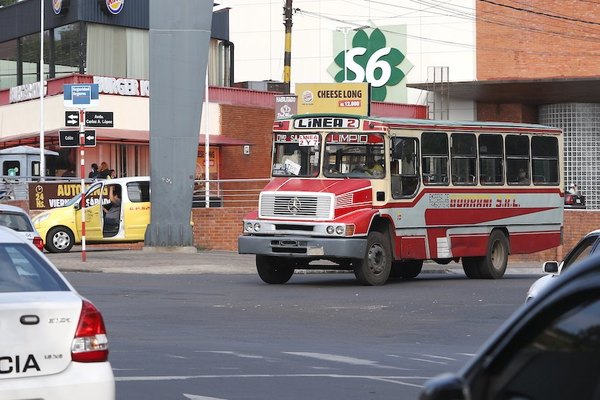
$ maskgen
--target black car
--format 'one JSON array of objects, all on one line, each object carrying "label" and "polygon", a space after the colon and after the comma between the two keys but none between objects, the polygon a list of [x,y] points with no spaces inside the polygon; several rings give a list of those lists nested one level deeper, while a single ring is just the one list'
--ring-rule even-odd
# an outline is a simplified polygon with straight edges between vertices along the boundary
[{"label": "black car", "polygon": [[517,310],[484,345],[473,359],[459,373],[442,375],[427,382],[420,395],[420,400],[459,400],[492,399],[507,400],[600,399],[600,255],[593,255],[568,270],[554,281],[551,290],[544,291],[535,302],[527,303]]}]

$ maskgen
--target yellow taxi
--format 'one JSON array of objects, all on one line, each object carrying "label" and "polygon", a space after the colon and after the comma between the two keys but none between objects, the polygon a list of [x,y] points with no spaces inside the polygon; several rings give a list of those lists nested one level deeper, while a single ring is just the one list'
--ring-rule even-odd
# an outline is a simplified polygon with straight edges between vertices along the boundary
[{"label": "yellow taxi", "polygon": [[[85,192],[85,235],[86,243],[120,242],[134,242],[143,241],[147,227],[150,222],[150,177],[128,177],[92,182]],[[44,241],[46,250],[53,253],[69,252],[74,244],[82,243],[82,232],[81,193],[71,199],[63,206],[46,211],[36,216],[33,220],[35,227]]]}]

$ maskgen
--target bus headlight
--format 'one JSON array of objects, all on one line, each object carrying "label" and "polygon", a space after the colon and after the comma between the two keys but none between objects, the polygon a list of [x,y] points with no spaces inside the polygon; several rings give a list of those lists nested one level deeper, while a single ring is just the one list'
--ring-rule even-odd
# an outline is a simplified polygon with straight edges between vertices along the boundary
[{"label": "bus headlight", "polygon": [[327,226],[326,231],[327,233],[331,235],[334,234],[335,230],[334,226]]},{"label": "bus headlight", "polygon": [[336,234],[341,235],[343,235],[345,230],[344,228],[345,227],[340,225],[335,228]]},{"label": "bus headlight", "polygon": [[253,226],[255,232],[259,232],[261,228],[261,226],[259,222],[255,222]]},{"label": "bus headlight", "polygon": [[252,222],[246,222],[245,225],[245,230],[248,232],[252,232],[253,230],[253,226]]}]

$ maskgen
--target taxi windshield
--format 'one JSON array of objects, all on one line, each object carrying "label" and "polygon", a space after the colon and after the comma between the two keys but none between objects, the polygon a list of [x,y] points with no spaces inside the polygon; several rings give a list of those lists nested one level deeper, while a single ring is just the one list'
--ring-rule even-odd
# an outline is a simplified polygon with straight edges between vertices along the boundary
[{"label": "taxi windshield", "polygon": [[291,134],[276,133],[274,137],[272,176],[277,177],[283,176],[306,177],[316,177],[319,173],[319,158],[321,142],[321,137],[318,133]]},{"label": "taxi windshield", "polygon": [[328,177],[361,178],[381,178],[385,177],[386,170],[385,166],[384,137],[380,134],[354,133],[329,133],[326,137],[325,141],[324,162],[324,175]]}]

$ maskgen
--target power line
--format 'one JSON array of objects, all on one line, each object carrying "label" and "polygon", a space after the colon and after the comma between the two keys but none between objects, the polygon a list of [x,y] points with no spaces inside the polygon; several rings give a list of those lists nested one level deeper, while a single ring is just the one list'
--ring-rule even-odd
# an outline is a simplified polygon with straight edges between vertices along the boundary
[{"label": "power line", "polygon": [[556,19],[582,23],[600,26],[600,23],[598,22],[563,16],[557,14],[553,14],[549,13],[536,11],[529,9],[522,8],[500,3],[490,0],[479,0],[479,1],[510,9],[516,10],[517,11],[530,13]]}]

